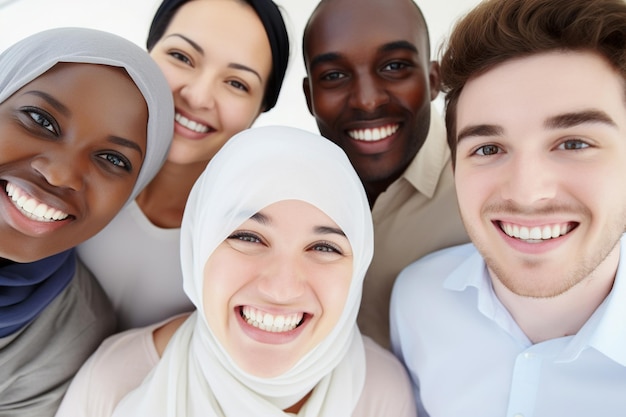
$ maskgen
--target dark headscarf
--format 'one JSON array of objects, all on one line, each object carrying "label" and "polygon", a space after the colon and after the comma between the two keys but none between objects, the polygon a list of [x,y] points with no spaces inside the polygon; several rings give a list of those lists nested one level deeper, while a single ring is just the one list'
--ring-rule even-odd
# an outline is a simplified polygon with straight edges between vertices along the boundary
[{"label": "dark headscarf", "polygon": [[[252,7],[264,26],[270,44],[272,55],[272,67],[264,96],[263,109],[264,113],[274,107],[277,101],[286,72],[289,58],[289,40],[286,26],[278,6],[271,0],[241,0]],[[148,51],[152,50],[155,44],[160,40],[178,9],[191,0],[163,0],[153,18],[146,43]]]},{"label": "dark headscarf", "polygon": [[65,288],[71,280],[76,270],[76,257],[74,248],[38,261],[27,263],[14,263],[0,268],[0,338],[10,335],[28,324],[48,306]]}]

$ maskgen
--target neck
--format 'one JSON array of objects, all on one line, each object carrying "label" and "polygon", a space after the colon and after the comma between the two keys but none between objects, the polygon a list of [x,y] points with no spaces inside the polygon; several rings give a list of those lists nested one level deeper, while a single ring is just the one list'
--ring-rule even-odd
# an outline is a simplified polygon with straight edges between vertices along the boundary
[{"label": "neck", "polygon": [[522,330],[533,343],[537,343],[556,338],[573,335],[578,332],[608,295],[612,289],[619,260],[619,244],[606,258],[591,274],[562,294],[547,298],[535,298],[519,295],[512,292],[501,283],[490,269],[494,290],[497,296],[510,313]]},{"label": "neck", "polygon": [[208,164],[204,162],[192,165],[179,165],[166,162],[155,178],[147,185],[137,197],[136,201],[142,211],[151,222],[159,227],[168,228],[176,228],[180,227],[186,202],[194,183]]},{"label": "neck", "polygon": [[363,183],[367,198],[369,203],[370,209],[373,208],[376,201],[380,194],[384,192],[398,177],[394,177],[392,178],[386,178],[383,180],[371,181]]}]

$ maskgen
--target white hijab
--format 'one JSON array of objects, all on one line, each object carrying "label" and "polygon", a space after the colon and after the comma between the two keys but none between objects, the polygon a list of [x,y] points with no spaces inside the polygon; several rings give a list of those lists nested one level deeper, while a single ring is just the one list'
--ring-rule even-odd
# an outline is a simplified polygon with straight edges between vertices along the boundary
[{"label": "white hijab", "polygon": [[[161,360],[142,385],[123,399],[114,412],[114,416],[151,416],[188,417],[193,416],[266,417],[287,415],[282,410],[294,404],[314,388],[314,392],[298,415],[310,417],[342,417],[351,415],[361,395],[365,378],[365,357],[361,334],[356,325],[364,277],[373,254],[373,229],[369,205],[360,180],[342,150],[327,139],[315,134],[289,127],[262,127],[247,130],[233,137],[213,159],[194,186],[187,203],[181,229],[181,256],[185,290],[197,309],[172,338]],[[246,373],[233,361],[213,334],[203,315],[203,272],[206,261],[217,246],[235,229],[254,214],[273,202],[295,199],[310,203],[332,218],[347,236],[353,251],[353,274],[348,296],[341,316],[332,332],[287,372],[274,378],[260,378]]]},{"label": "white hijab", "polygon": [[152,179],[160,169],[167,156],[173,135],[174,111],[173,100],[170,88],[161,70],[147,52],[128,40],[114,34],[94,29],[69,27],[50,29],[32,35],[11,46],[0,55],[0,104],[18,90],[44,73],[60,62],[98,64],[124,68],[145,99],[148,109],[147,139],[146,152],[137,180],[127,203],[133,200],[136,196]]}]

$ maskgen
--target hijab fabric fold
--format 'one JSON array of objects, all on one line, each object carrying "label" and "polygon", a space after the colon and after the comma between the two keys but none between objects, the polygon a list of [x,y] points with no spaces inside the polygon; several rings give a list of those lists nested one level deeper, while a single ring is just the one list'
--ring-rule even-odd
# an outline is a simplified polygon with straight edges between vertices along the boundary
[{"label": "hijab fabric fold", "polygon": [[[173,99],[167,82],[159,68],[147,53],[138,46],[120,36],[97,30],[82,28],[58,28],[37,33],[18,42],[0,54],[0,103],[4,102],[17,91],[60,62],[98,64],[124,68],[143,95],[148,108],[147,141],[146,151],[136,184],[127,202],[132,201],[141,189],[156,175],[167,155],[173,134]],[[0,268],[0,337],[6,336],[20,329],[31,321],[69,284],[76,270],[75,250],[69,250],[32,263],[15,263]]]},{"label": "hijab fabric fold", "polygon": [[[285,416],[284,410],[314,390],[298,416],[327,417],[350,416],[360,397],[365,381],[365,354],[361,336],[356,324],[363,279],[373,253],[372,220],[366,196],[360,181],[343,151],[327,139],[315,134],[294,128],[273,126],[249,129],[233,137],[216,155],[193,187],[184,214],[181,233],[181,254],[184,288],[197,310],[178,330],[168,345],[160,362],[139,387],[124,398],[114,412],[114,417],[143,415],[177,417],[201,415],[206,416]],[[283,374],[273,378],[260,378],[245,372],[234,362],[214,335],[205,318],[203,304],[203,271],[207,259],[220,243],[235,229],[254,214],[273,203],[291,199],[307,202],[324,212],[343,230],[351,245],[353,253],[353,273],[348,295],[342,314],[328,336]]]},{"label": "hijab fabric fold", "polygon": [[74,248],[38,261],[29,263],[14,263],[0,268],[0,337],[5,337],[17,331],[32,321],[70,282],[76,270],[76,257]]}]

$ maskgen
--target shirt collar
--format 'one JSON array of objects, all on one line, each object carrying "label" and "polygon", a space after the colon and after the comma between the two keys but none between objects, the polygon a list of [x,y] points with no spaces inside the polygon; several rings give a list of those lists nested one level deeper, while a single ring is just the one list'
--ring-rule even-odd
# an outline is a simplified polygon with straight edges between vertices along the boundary
[{"label": "shirt collar", "polygon": [[[569,343],[559,356],[559,361],[567,362],[575,360],[585,349],[591,347],[621,365],[626,367],[626,326],[623,321],[626,316],[626,251],[620,249],[620,260],[612,290],[604,301],[575,336],[571,337]],[[517,340],[530,342],[516,324],[506,309],[499,301],[494,291],[483,259],[479,252],[475,251],[472,255],[459,265],[444,281],[444,288],[453,291],[466,291],[471,288],[475,288],[477,292],[477,309],[484,315],[498,324],[512,334],[516,336]],[[626,233],[620,239],[620,248],[626,247]]]},{"label": "shirt collar", "polygon": [[456,268],[448,277],[444,282],[444,288],[449,290],[462,292],[474,288],[477,295],[476,305],[479,312],[487,318],[495,323],[512,336],[520,343],[527,347],[531,345],[530,341],[517,324],[506,308],[502,304],[496,295],[492,285],[490,276],[485,263],[479,252],[474,248],[475,252]]},{"label": "shirt collar", "polygon": [[612,290],[604,301],[576,335],[566,349],[562,358],[565,361],[576,359],[584,349],[591,347],[623,366],[626,366],[626,327],[623,322],[626,315],[626,251],[622,250],[626,244],[626,235],[622,235],[620,243],[620,260]]}]

